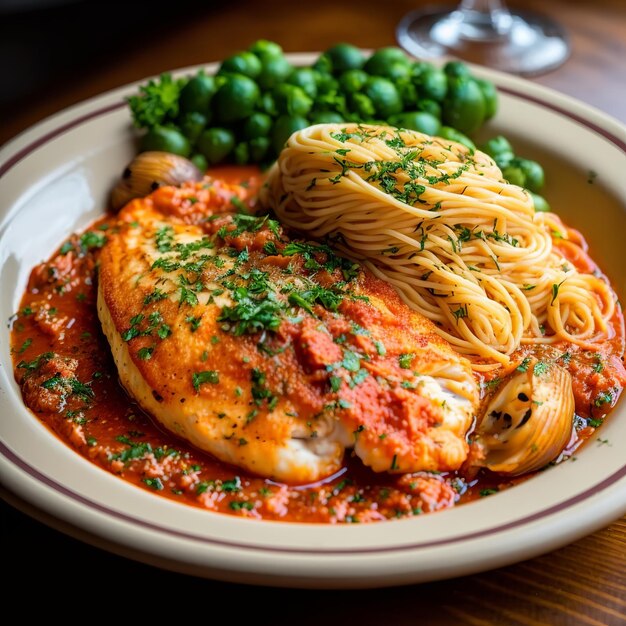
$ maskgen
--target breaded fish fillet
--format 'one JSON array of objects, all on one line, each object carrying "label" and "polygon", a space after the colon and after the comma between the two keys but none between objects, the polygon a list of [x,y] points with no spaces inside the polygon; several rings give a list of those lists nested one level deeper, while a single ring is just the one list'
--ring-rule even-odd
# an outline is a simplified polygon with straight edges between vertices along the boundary
[{"label": "breaded fish fillet", "polygon": [[377,471],[405,472],[458,469],[468,454],[466,439],[479,398],[469,364],[436,335],[430,322],[404,305],[392,288],[349,260],[336,256],[327,245],[289,239],[275,222],[265,217],[213,213],[203,182],[178,189],[163,188],[144,199],[132,201],[120,214],[120,225],[102,251],[99,276],[98,313],[123,385],[141,406],[169,430],[220,459],[260,475],[287,482],[306,483],[330,475],[341,467],[345,449],[352,447],[365,464]]}]

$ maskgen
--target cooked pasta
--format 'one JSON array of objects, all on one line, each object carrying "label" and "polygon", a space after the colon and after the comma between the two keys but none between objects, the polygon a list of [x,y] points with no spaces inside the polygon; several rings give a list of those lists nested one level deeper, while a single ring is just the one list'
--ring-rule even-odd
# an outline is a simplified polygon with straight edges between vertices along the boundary
[{"label": "cooked pasta", "polygon": [[334,238],[336,246],[346,254],[364,262],[375,274],[393,284],[405,302],[435,322],[441,335],[460,352],[474,357],[476,370],[510,362],[509,356],[523,343],[547,343],[563,340],[590,347],[605,338],[615,306],[615,296],[603,278],[578,272],[552,244],[555,231],[566,237],[568,233],[555,215],[536,212],[528,192],[503,180],[499,169],[488,155],[454,142],[410,131],[378,126],[320,124],[293,134],[270,173],[260,199],[283,223],[314,236]]}]

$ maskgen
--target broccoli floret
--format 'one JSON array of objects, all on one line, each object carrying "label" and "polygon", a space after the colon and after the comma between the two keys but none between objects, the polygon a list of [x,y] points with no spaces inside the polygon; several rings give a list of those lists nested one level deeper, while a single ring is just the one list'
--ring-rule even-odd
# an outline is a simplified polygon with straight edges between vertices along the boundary
[{"label": "broccoli floret", "polygon": [[134,123],[137,127],[151,128],[162,123],[167,119],[174,119],[179,113],[179,100],[180,92],[186,81],[186,79],[174,80],[169,73],[163,73],[158,80],[152,80],[139,88],[139,95],[129,97],[128,102],[131,110]]}]

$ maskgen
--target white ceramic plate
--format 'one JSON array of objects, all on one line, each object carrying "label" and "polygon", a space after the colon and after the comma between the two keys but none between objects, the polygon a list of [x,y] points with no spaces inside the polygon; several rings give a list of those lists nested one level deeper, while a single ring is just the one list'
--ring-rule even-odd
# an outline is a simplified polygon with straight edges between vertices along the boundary
[{"label": "white ceramic plate", "polygon": [[[167,568],[231,581],[309,587],[366,587],[425,581],[472,573],[526,559],[561,546],[605,526],[626,512],[626,402],[617,408],[600,432],[604,443],[594,439],[577,454],[578,462],[565,462],[510,490],[457,508],[417,518],[366,525],[310,525],[252,521],[180,505],[137,488],[88,462],[56,438],[24,406],[13,378],[7,324],[0,329],[0,469],[4,487],[41,511],[44,519],[56,518],[98,544]],[[108,190],[134,154],[133,133],[123,98],[137,89],[132,85],[102,95],[45,120],[4,147],[0,153],[0,317],[6,322],[17,308],[32,266],[49,256],[68,233],[87,226],[104,208]],[[567,177],[548,168],[551,190],[572,185],[578,172],[597,171],[597,181],[618,198],[618,209],[606,215],[602,206],[562,206],[558,211],[584,230],[595,225],[596,252],[623,298],[626,294],[622,242],[626,227],[626,127],[600,112],[564,96],[521,79],[477,68],[475,72],[496,82],[501,92],[501,107],[488,132],[501,131],[547,163],[567,163]],[[314,55],[291,55],[292,63],[310,63]],[[607,223],[599,236],[597,223]]]}]

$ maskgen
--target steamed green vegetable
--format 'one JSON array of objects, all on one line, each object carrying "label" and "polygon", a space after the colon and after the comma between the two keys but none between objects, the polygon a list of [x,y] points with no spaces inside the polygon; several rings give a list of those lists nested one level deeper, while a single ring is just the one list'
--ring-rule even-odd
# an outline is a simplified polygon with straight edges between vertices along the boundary
[{"label": "steamed green vegetable", "polygon": [[[145,84],[128,101],[135,126],[144,130],[140,149],[165,150],[190,157],[200,165],[225,162],[269,164],[276,157],[291,133],[312,124],[349,122],[389,124],[460,142],[472,149],[476,148],[472,136],[497,112],[498,94],[494,84],[473,75],[470,67],[460,61],[451,61],[440,67],[421,61],[414,61],[397,47],[380,48],[368,56],[350,43],[339,43],[329,48],[309,67],[292,67],[277,42],[258,40],[247,49],[225,58],[214,77],[201,70],[194,75],[177,79],[166,73]],[[498,136],[488,140],[481,148],[493,157],[506,179],[525,187],[535,195],[541,190],[544,180],[543,168],[534,161],[520,157],[504,137]],[[537,210],[545,210],[547,203],[536,200]]]}]

